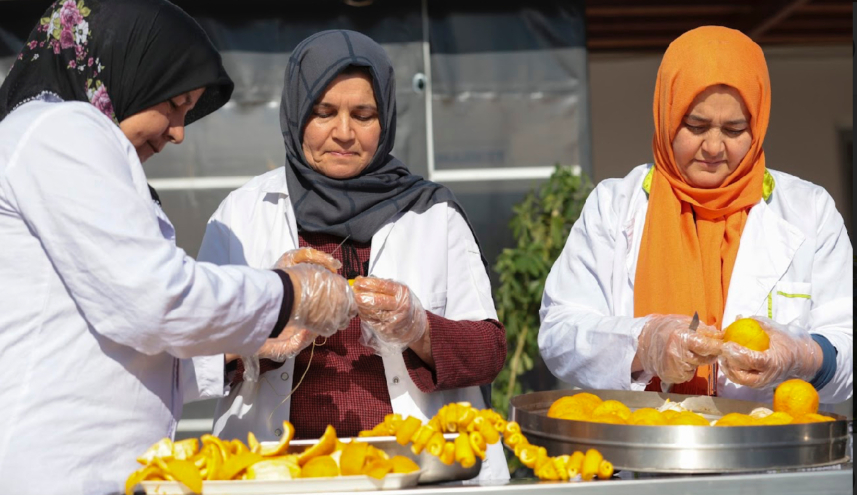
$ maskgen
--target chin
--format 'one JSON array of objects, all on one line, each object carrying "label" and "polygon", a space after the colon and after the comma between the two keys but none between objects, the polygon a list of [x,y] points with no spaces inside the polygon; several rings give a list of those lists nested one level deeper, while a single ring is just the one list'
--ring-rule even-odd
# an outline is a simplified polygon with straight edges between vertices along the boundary
[{"label": "chin", "polygon": [[689,181],[692,186],[698,188],[707,189],[711,189],[720,187],[726,178],[724,177],[713,176],[706,174],[706,176],[700,177],[692,177]]}]

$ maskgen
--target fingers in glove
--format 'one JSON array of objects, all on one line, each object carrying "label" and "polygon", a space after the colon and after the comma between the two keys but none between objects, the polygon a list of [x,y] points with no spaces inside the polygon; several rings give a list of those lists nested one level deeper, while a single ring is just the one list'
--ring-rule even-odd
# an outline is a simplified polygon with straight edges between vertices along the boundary
[{"label": "fingers in glove", "polygon": [[355,300],[357,303],[359,311],[390,311],[398,309],[402,304],[398,297],[386,294],[374,292],[359,292],[355,291]]},{"label": "fingers in glove", "polygon": [[401,292],[403,285],[391,280],[374,277],[367,277],[359,276],[355,278],[353,286],[355,293],[376,293],[394,296]]},{"label": "fingers in glove", "polygon": [[719,339],[710,337],[699,333],[688,332],[690,334],[686,337],[687,347],[692,353],[702,356],[718,356],[721,352],[723,341]]},{"label": "fingers in glove", "polygon": [[732,342],[727,342],[722,347],[721,355],[724,359],[725,367],[733,370],[754,371],[766,371],[770,366],[768,355],[764,352],[760,352],[751,350]]},{"label": "fingers in glove", "polygon": [[734,383],[755,388],[759,387],[762,383],[763,374],[754,370],[745,370],[733,369],[725,367],[721,367],[721,368],[728,379]]},{"label": "fingers in glove", "polygon": [[326,253],[312,248],[305,247],[286,252],[278,261],[274,268],[283,269],[302,263],[316,264],[325,267],[335,274],[342,266],[340,262]]}]

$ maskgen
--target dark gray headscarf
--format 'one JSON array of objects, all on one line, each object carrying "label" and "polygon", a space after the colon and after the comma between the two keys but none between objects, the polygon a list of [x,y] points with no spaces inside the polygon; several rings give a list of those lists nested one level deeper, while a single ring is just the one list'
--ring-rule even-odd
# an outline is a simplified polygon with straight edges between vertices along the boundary
[{"label": "dark gray headscarf", "polygon": [[[395,215],[405,211],[424,212],[437,203],[448,202],[465,215],[453,193],[445,187],[410,173],[404,164],[390,154],[395,142],[396,116],[395,84],[392,64],[382,47],[365,35],[349,30],[330,30],[317,33],[301,42],[292,53],[287,68],[280,111],[280,121],[287,154],[286,172],[289,191],[299,230],[347,237],[358,242],[369,242],[374,234]],[[370,71],[381,124],[381,133],[378,148],[371,162],[359,176],[347,179],[330,178],[312,169],[307,162],[302,149],[303,130],[314,104],[334,78],[349,66],[367,67]]]}]

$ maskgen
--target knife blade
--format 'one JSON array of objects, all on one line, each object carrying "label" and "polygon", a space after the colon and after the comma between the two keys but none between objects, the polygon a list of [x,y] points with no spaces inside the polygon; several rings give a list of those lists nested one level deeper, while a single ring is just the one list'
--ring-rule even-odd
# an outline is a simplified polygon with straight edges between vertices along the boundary
[{"label": "knife blade", "polygon": [[[689,331],[695,332],[698,327],[699,323],[699,318],[698,313],[696,310],[688,327]],[[663,393],[669,393],[671,388],[672,384],[661,381],[661,389]]]}]

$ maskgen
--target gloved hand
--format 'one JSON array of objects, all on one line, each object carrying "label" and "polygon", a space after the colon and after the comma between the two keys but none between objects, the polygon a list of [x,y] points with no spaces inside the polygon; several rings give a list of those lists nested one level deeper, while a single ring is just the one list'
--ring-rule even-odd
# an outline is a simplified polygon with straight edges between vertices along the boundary
[{"label": "gloved hand", "polygon": [[341,262],[326,253],[308,247],[288,251],[281,256],[274,266],[275,269],[283,269],[291,267],[301,263],[317,264],[323,266],[335,274],[342,267]]},{"label": "gloved hand", "polygon": [[372,277],[356,277],[353,287],[361,323],[361,343],[381,354],[400,353],[407,347],[422,338],[428,327],[427,315],[416,295],[405,285],[390,280]]},{"label": "gloved hand", "polygon": [[680,315],[652,315],[644,327],[638,338],[637,356],[645,372],[658,376],[663,383],[684,383],[693,377],[698,366],[712,364],[720,353],[722,342],[722,332],[701,322],[695,332],[689,329],[691,317]]},{"label": "gloved hand", "polygon": [[754,351],[732,342],[724,343],[719,360],[720,366],[724,373],[732,382],[754,388],[763,388],[777,385],[790,378],[798,378],[808,381],[813,379],[821,367],[823,360],[822,352],[807,330],[795,324],[780,324],[766,317],[755,316],[751,317],[759,322],[770,338],[769,348],[765,351]]},{"label": "gloved hand", "polygon": [[353,292],[346,279],[319,264],[302,262],[282,269],[289,274],[294,290],[294,299],[291,316],[283,331],[274,339],[269,339],[260,350],[261,354],[251,357],[242,356],[245,366],[244,380],[251,382],[258,378],[258,368],[253,366],[260,356],[278,361],[283,361],[296,355],[318,336],[329,337],[338,331],[347,327],[350,321],[358,313]]}]

